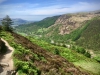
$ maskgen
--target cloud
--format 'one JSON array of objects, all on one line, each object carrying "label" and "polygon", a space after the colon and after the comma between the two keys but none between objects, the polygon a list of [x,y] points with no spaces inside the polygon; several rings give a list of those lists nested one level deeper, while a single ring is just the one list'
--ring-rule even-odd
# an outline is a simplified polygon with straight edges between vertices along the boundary
[{"label": "cloud", "polygon": [[36,15],[56,15],[68,13],[71,13],[85,11],[89,11],[98,10],[99,8],[100,3],[96,4],[94,3],[80,2],[79,3],[72,5],[71,4],[68,8],[66,5],[55,5],[46,7],[42,7],[30,9],[22,10],[16,11],[19,13],[27,14]]},{"label": "cloud", "polygon": [[7,0],[0,0],[0,4],[6,1]]},{"label": "cloud", "polygon": [[33,20],[36,19],[40,20],[41,19],[45,17],[56,15],[59,15],[69,13],[80,12],[87,11],[100,10],[99,6],[100,4],[100,3],[94,3],[82,2],[78,2],[78,3],[71,5],[68,6],[63,4],[50,5],[46,6],[42,6],[39,4],[34,4],[26,3],[16,4],[2,5],[0,7],[1,10],[0,15],[1,17],[5,15],[9,15],[14,18],[14,17],[19,18],[17,17],[24,19],[32,20],[33,18]]}]

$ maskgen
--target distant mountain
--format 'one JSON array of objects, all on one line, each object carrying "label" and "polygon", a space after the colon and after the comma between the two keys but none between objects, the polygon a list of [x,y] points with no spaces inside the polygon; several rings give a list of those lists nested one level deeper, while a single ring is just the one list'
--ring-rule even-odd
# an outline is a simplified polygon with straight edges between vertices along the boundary
[{"label": "distant mountain", "polygon": [[18,18],[16,19],[12,19],[14,23],[14,25],[18,25],[27,23],[28,21],[27,20],[23,20],[23,19]]},{"label": "distant mountain", "polygon": [[[32,32],[38,34],[40,33],[41,34],[42,29],[45,29],[53,25],[55,22],[60,16],[54,16],[52,17],[48,17],[40,21],[26,24],[18,26],[17,28],[16,26],[16,31],[23,32],[27,33],[28,35],[32,33]],[[39,30],[38,31],[38,29],[39,29]]]},{"label": "distant mountain", "polygon": [[[12,19],[13,23],[13,25],[18,26],[18,25],[27,24],[32,22],[34,21],[29,21],[18,18],[14,19]],[[0,25],[1,23],[2,17],[1,19],[0,17]]]},{"label": "distant mountain", "polygon": [[99,15],[100,15],[98,12],[98,14],[93,12],[89,12],[87,13],[80,13],[66,14],[58,16],[57,16],[46,18],[40,21],[24,25],[23,27],[23,25],[16,27],[17,32],[26,33],[28,35],[32,35],[30,36],[37,35],[42,36],[41,38],[45,40],[50,42],[51,39],[52,41],[52,39],[57,42],[63,42],[63,41],[65,42],[69,40],[73,40],[74,41],[78,39],[77,35],[77,31],[74,31],[80,27],[84,26],[85,23],[95,17]]}]

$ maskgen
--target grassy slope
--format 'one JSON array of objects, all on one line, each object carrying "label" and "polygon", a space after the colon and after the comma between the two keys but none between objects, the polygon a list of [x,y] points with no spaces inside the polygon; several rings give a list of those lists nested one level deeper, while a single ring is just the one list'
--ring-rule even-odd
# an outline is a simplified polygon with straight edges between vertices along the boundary
[{"label": "grassy slope", "polygon": [[[59,25],[55,26],[57,27],[52,27],[50,28],[46,31],[45,31],[43,35],[44,35],[43,39],[42,37],[40,37],[44,40],[47,40],[45,41],[49,40],[49,43],[51,38],[53,40],[56,42],[61,43],[68,43],[71,39],[71,41],[75,41],[79,39],[82,33],[88,26],[94,18],[92,19],[88,21],[84,22],[82,26],[73,31],[69,34],[62,35],[58,34],[59,32]],[[45,35],[49,34],[49,36],[45,36]],[[45,38],[46,39],[44,39],[44,38]],[[49,39],[49,38],[50,38],[50,39]]]},{"label": "grassy slope", "polygon": [[[64,75],[68,74],[66,75],[77,74],[81,75],[83,74],[87,74],[86,72],[82,72],[72,64],[63,58],[57,55],[55,55],[47,51],[46,51],[38,46],[34,44],[33,44],[25,38],[16,34],[13,33],[12,35],[9,33],[5,32],[1,32],[0,37],[4,38],[5,39],[9,42],[11,46],[15,48],[14,55],[13,53],[14,58],[14,62],[16,70],[17,70],[20,75],[29,75],[33,74],[36,75],[40,75],[41,72],[41,75],[44,73],[44,74],[49,75],[56,75],[54,74],[60,75]],[[67,57],[67,54],[69,58],[70,56],[69,60],[70,58],[70,61],[74,61],[71,59],[75,58],[71,55],[74,55],[71,51],[66,49],[64,51],[64,48],[58,48],[63,50],[61,54],[63,54],[63,51]],[[40,43],[39,43],[39,44],[43,45]],[[80,56],[84,57],[81,55],[80,55]],[[76,61],[76,60],[77,59],[73,60]],[[73,68],[74,70],[74,71],[72,70]],[[86,58],[85,56],[84,58]],[[49,50],[49,47],[48,48]],[[51,52],[51,49],[50,50]]]},{"label": "grassy slope", "polygon": [[80,38],[77,42],[78,45],[83,46],[86,48],[95,50],[99,50],[100,48],[99,49],[100,43],[99,44],[100,40],[99,37],[100,39],[100,17],[98,17],[94,19],[89,25],[85,31],[83,31]]},{"label": "grassy slope", "polygon": [[79,65],[81,69],[82,68],[91,72],[96,73],[94,74],[99,75],[100,73],[100,64],[95,61],[95,60],[88,58],[83,55],[69,49],[62,47],[55,46],[47,43],[41,40],[42,41],[35,40],[37,39],[29,38],[32,42],[36,44],[49,51],[55,54],[55,50],[57,49],[60,53],[59,55],[65,58],[74,64],[79,67]]},{"label": "grassy slope", "polygon": [[[14,38],[10,33],[6,32],[1,32],[0,34],[0,38],[1,37],[7,41],[8,41],[11,46],[15,49],[13,55],[13,57],[15,69],[18,73],[20,75],[30,75],[31,73],[35,75],[39,75],[40,71],[33,63],[34,63],[34,60],[40,60],[41,58],[41,61],[45,61],[45,58],[41,56],[40,57],[36,54],[30,51],[31,50],[24,47],[20,44],[19,44],[14,41]],[[28,60],[27,56],[30,56],[31,55],[32,60]]]},{"label": "grassy slope", "polygon": [[[96,54],[97,54],[98,58],[100,58],[100,53],[99,55],[100,51],[100,38],[99,40],[100,36],[100,17],[96,17],[89,25],[86,30],[83,31],[80,37],[76,42],[76,44],[83,47],[91,50]],[[100,59],[99,60],[100,62]]]}]

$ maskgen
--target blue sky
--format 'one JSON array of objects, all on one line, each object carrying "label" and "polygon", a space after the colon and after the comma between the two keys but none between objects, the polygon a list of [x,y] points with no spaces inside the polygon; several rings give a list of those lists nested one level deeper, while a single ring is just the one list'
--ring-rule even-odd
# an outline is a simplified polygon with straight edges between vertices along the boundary
[{"label": "blue sky", "polygon": [[100,0],[0,0],[0,18],[2,18],[6,16],[7,15],[8,15],[12,18],[21,18],[27,20],[35,21],[40,20],[46,17],[57,15],[65,14],[70,13],[80,12],[89,11],[100,10]]}]

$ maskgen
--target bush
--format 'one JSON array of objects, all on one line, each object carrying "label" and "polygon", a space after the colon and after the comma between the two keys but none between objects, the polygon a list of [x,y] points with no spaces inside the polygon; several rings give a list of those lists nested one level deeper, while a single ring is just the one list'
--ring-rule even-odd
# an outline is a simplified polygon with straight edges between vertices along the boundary
[{"label": "bush", "polygon": [[100,62],[100,56],[98,56],[94,57],[95,60],[99,62]]},{"label": "bush", "polygon": [[91,54],[87,51],[84,55],[87,57],[91,58]]},{"label": "bush", "polygon": [[84,54],[86,52],[84,48],[80,47],[77,47],[77,52],[80,53]]},{"label": "bush", "polygon": [[58,49],[56,48],[54,53],[58,55],[60,54]]}]

